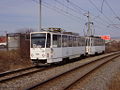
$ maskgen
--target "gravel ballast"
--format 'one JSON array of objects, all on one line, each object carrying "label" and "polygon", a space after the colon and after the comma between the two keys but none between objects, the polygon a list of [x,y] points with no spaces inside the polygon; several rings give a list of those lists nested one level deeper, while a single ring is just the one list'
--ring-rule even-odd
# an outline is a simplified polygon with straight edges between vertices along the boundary
[{"label": "gravel ballast", "polygon": [[13,90],[14,89],[20,89],[22,90],[28,88],[41,82],[43,82],[50,78],[55,77],[53,76],[58,75],[64,72],[68,71],[81,65],[85,65],[84,64],[95,60],[101,57],[103,57],[111,54],[104,54],[106,55],[96,56],[98,57],[93,57],[81,60],[81,61],[76,62],[61,66],[57,67],[55,67],[55,68],[40,72],[35,73],[31,75],[24,76],[24,79],[23,77],[12,80],[4,83],[0,83],[0,88],[4,88]]},{"label": "gravel ballast", "polygon": [[[70,88],[67,90],[111,90],[110,85],[111,82],[115,75],[119,72],[120,72],[120,57],[110,62],[97,70],[96,70],[91,74],[90,74],[85,78],[82,79],[75,84]],[[120,88],[118,89],[114,89],[112,86],[112,90],[119,90]],[[116,82],[119,83],[120,83],[120,82]]]}]

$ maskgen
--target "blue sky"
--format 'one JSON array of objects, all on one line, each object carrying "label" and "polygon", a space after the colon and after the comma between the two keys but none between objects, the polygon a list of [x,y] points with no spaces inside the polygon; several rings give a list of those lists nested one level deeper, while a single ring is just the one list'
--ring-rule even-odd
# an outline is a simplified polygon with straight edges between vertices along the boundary
[{"label": "blue sky", "polygon": [[[81,35],[84,35],[83,31],[86,21],[87,23],[87,18],[83,15],[88,11],[90,11],[91,20],[94,22],[95,34],[96,35],[111,35],[111,37],[115,37],[120,36],[120,20],[116,18],[116,16],[120,17],[120,0],[106,0],[110,6],[110,7],[104,1],[103,6],[103,14],[101,13],[96,9],[102,10],[101,9],[102,3],[103,0],[69,0],[70,2],[68,2],[65,0],[43,0],[42,5],[42,26],[43,28],[52,27],[60,27],[66,30],[66,31],[70,31],[78,33]],[[0,35],[6,34],[5,33],[6,30],[9,33],[19,32],[20,29],[25,28],[32,28],[38,31],[39,23],[39,4],[35,2],[32,0],[0,0]],[[71,2],[78,6],[81,7],[79,8],[72,5],[69,3]],[[90,2],[91,1],[97,6],[97,9]],[[58,1],[60,2],[64,5],[62,5],[56,1]],[[110,8],[111,7],[113,10],[112,12]],[[79,9],[81,8],[85,10],[83,10]],[[71,15],[67,14],[70,13]],[[37,1],[39,0],[35,0]]]}]

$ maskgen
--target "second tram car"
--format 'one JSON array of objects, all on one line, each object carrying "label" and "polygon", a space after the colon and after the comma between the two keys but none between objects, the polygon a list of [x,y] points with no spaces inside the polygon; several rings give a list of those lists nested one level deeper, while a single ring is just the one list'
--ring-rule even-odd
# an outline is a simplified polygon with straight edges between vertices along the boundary
[{"label": "second tram car", "polygon": [[41,64],[49,64],[63,61],[67,59],[67,60],[79,57],[85,55],[85,37],[80,36],[75,34],[71,34],[60,32],[48,31],[45,31],[41,32],[32,32],[30,35],[30,57],[33,62],[34,63],[38,65]]},{"label": "second tram car", "polygon": [[105,52],[105,40],[101,39],[100,37],[94,36],[88,36],[90,37],[86,37],[86,54],[91,55],[93,55],[103,53]]}]

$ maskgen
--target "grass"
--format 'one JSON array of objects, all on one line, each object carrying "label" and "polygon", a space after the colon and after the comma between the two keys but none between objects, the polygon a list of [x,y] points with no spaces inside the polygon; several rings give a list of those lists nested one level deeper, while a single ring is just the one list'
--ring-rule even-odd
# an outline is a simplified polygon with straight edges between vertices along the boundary
[{"label": "grass", "polygon": [[19,50],[14,50],[10,51],[0,51],[0,72],[2,72],[15,69],[20,68],[22,68],[27,67],[32,65],[30,61],[30,59],[24,58],[21,57]]}]

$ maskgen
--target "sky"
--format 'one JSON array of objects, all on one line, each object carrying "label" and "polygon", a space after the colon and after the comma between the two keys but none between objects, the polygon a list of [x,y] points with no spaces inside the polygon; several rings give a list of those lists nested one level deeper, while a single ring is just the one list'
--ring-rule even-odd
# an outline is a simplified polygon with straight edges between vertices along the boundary
[{"label": "sky", "polygon": [[[87,27],[86,29],[85,24],[88,20],[86,16],[89,10],[90,14],[90,21],[93,22],[94,22],[94,26],[90,28],[94,28],[95,32],[94,35],[109,35],[112,37],[120,37],[120,0],[42,0],[42,28],[56,27],[61,28],[69,32],[75,32],[81,34],[79,35],[84,35],[84,29],[86,33]],[[0,0],[0,35],[4,35],[7,31],[7,33],[11,33],[20,32],[20,30],[27,28],[31,28],[35,30],[35,31],[39,31],[39,0]]]}]

